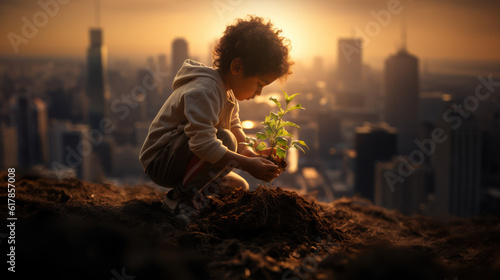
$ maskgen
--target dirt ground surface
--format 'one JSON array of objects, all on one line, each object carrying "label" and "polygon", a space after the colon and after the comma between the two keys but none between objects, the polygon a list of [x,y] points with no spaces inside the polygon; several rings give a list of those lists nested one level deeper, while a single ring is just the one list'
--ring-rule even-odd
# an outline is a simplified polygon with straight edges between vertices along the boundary
[{"label": "dirt ground surface", "polygon": [[[16,178],[15,217],[15,248],[16,276],[35,276],[39,279],[165,279],[438,279],[500,279],[500,220],[496,217],[457,219],[444,223],[420,216],[407,217],[397,212],[372,205],[369,201],[357,198],[342,198],[328,204],[318,202],[311,198],[306,199],[293,192],[280,188],[259,187],[254,191],[233,190],[205,199],[196,214],[188,218],[175,217],[161,210],[162,190],[145,185],[131,186],[115,186],[111,184],[94,184],[75,179],[61,181],[29,175]],[[10,216],[7,210],[7,173],[0,173],[1,216],[4,221]],[[1,253],[9,252],[6,227],[1,232]]]}]

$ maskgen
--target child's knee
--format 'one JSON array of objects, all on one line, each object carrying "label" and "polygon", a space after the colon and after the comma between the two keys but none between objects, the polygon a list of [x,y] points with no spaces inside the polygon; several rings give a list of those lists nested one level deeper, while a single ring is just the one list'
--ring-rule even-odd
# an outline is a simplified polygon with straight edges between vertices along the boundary
[{"label": "child's knee", "polygon": [[245,190],[249,190],[249,185],[247,181],[243,179],[240,183],[241,188],[243,188]]},{"label": "child's knee", "polygon": [[237,174],[233,172],[232,172],[227,176],[230,178],[231,184],[230,184],[232,188],[241,188],[245,190],[249,190],[249,185],[247,181],[244,178]]},{"label": "child's knee", "polygon": [[219,129],[217,133],[217,138],[221,140],[224,146],[225,146],[232,151],[236,152],[237,150],[238,145],[237,140],[233,133],[229,130],[225,129]]}]

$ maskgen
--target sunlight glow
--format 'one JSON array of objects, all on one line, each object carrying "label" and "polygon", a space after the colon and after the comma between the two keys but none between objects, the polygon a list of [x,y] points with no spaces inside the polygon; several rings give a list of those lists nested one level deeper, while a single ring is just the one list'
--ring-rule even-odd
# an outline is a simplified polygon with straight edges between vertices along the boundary
[{"label": "sunlight glow", "polygon": [[255,127],[255,126],[254,122],[249,120],[246,120],[241,123],[243,129],[251,129]]},{"label": "sunlight glow", "polygon": [[452,98],[451,94],[442,94],[441,97],[442,100],[446,102],[451,101],[452,99]]},{"label": "sunlight glow", "polygon": [[302,171],[304,178],[309,179],[318,179],[319,177],[319,175],[316,169],[312,167],[306,167],[302,169]]}]

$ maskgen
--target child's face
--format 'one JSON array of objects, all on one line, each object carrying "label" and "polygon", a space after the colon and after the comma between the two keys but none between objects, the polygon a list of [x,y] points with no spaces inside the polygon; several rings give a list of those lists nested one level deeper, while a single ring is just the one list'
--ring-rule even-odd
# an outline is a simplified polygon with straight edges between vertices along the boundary
[{"label": "child's face", "polygon": [[278,78],[280,76],[276,74],[261,74],[254,76],[244,76],[244,69],[242,61],[240,58],[236,58],[232,61],[231,66],[230,73],[224,75],[224,79],[238,101],[248,100],[252,99],[256,96],[261,94],[262,88],[268,85]]},{"label": "child's face", "polygon": [[265,74],[263,75],[259,75],[251,77],[246,77],[243,75],[236,77],[232,86],[232,90],[235,96],[238,101],[248,100],[252,99],[256,96],[260,95],[263,88],[271,83],[279,77],[274,74]]}]

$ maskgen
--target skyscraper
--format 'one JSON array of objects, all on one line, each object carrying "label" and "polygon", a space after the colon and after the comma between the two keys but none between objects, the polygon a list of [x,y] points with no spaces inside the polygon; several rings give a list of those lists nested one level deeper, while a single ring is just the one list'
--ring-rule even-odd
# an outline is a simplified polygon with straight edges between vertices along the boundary
[{"label": "skyscraper", "polygon": [[[490,124],[484,132],[483,130],[482,147],[482,168],[481,181],[483,197],[481,208],[481,213],[488,213],[500,216],[500,148],[498,144],[500,141],[500,107],[493,112],[491,114]],[[497,106],[500,106],[500,102],[497,102]]]},{"label": "skyscraper", "polygon": [[[429,190],[428,185],[433,183],[428,181],[432,178],[429,166],[425,164],[419,165],[413,165],[408,156],[395,158],[386,162],[377,162],[375,166],[375,194],[374,203],[385,208],[398,210],[406,215],[421,214],[426,214],[427,212]],[[405,166],[413,170],[411,176],[405,177],[403,181],[399,181],[388,178],[387,172],[394,174],[399,174],[398,170],[403,163],[401,162],[405,162]]]},{"label": "skyscraper", "polygon": [[89,100],[88,122],[92,129],[100,129],[100,123],[106,115],[106,99],[109,98],[107,91],[106,79],[107,63],[107,54],[106,49],[103,45],[102,34],[102,30],[99,28],[92,28],[90,31],[90,45],[87,52],[87,93]]},{"label": "skyscraper", "polygon": [[158,60],[160,72],[166,72],[168,71],[167,66],[167,56],[164,54],[159,54],[158,56]]},{"label": "skyscraper", "polygon": [[171,76],[174,77],[177,73],[181,67],[184,61],[184,60],[188,59],[188,45],[186,40],[182,38],[179,38],[175,39],[172,45],[172,71]]},{"label": "skyscraper", "polygon": [[88,140],[89,127],[85,125],[70,126],[68,131],[61,132],[60,138],[62,145],[59,149],[62,149],[61,154],[65,164],[75,170],[76,174],[81,180],[92,181],[91,169],[96,167],[91,164],[90,157],[91,159],[91,153],[84,152],[80,152],[82,146],[92,146]]},{"label": "skyscraper", "polygon": [[385,121],[398,129],[398,153],[403,154],[409,154],[414,148],[414,141],[417,135],[419,112],[419,85],[418,58],[408,53],[404,47],[397,53],[389,57],[385,62]]},{"label": "skyscraper", "polygon": [[365,123],[364,126],[356,128],[355,146],[356,152],[355,183],[355,191],[364,197],[369,199],[374,200],[375,176],[375,165],[377,161],[389,161],[396,153],[397,134],[395,129],[389,126],[385,123],[377,124]]},{"label": "skyscraper", "polygon": [[11,126],[7,126],[6,124],[0,123],[0,169],[5,170],[8,168],[17,166],[18,161],[17,156],[19,138],[17,136],[17,131],[15,127]]},{"label": "skyscraper", "polygon": [[341,118],[340,114],[336,113],[328,112],[318,112],[316,119],[316,122],[318,126],[318,130],[319,152],[320,157],[324,159],[328,159],[332,157],[332,155],[336,153],[334,146],[341,141]]},{"label": "skyscraper", "polygon": [[[466,119],[462,119],[461,125],[452,124],[442,121],[438,123],[438,127],[443,130],[447,137],[445,141],[437,146],[432,158],[432,163],[435,170],[435,187],[436,195],[434,215],[445,218],[453,215],[461,217],[465,217],[479,214],[481,193],[481,157],[482,135],[476,119],[472,117]],[[453,114],[453,118],[460,118],[459,114]]]},{"label": "skyscraper", "polygon": [[[90,126],[90,134],[97,130],[100,133],[105,130],[103,122],[108,115],[109,101],[110,95],[107,82],[107,51],[103,44],[103,39],[102,30],[99,26],[100,16],[99,0],[96,0],[96,28],[90,28],[90,44],[87,54],[87,93],[89,102],[88,107],[88,122]],[[105,172],[109,175],[111,171],[109,155],[109,151],[106,151],[107,140],[105,136],[103,140],[93,142],[93,153],[89,156],[92,160],[91,166],[94,172],[89,176],[90,180],[98,181],[102,178],[101,174]],[[62,137],[71,145],[77,143],[84,133],[75,133]],[[84,176],[81,169],[77,174]]]},{"label": "skyscraper", "polygon": [[48,126],[47,107],[44,101],[38,98],[32,98],[24,88],[19,93],[13,108],[12,107],[14,125],[16,128],[18,136],[18,166],[28,168],[33,165],[40,164],[46,164],[48,161]]},{"label": "skyscraper", "polygon": [[362,91],[363,87],[362,78],[362,40],[359,38],[344,38],[338,40],[338,53],[336,79],[336,88],[337,104],[342,107],[364,107],[364,101]]}]

